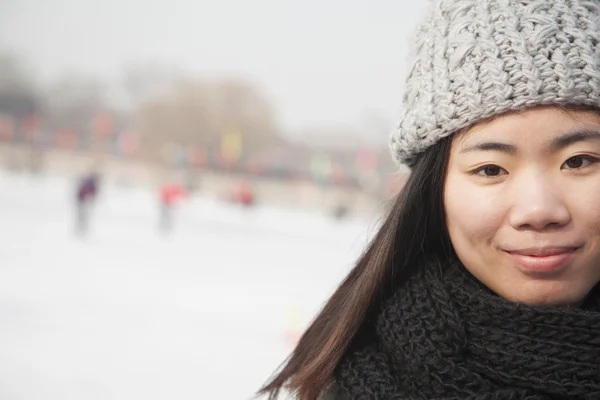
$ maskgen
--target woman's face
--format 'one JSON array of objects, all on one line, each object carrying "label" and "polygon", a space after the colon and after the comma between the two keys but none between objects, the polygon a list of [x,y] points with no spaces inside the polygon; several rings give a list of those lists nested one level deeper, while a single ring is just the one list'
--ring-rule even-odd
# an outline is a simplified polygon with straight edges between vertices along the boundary
[{"label": "woman's face", "polygon": [[473,275],[497,294],[509,300],[535,305],[575,305],[582,301],[591,289],[600,279],[600,118],[594,112],[580,111],[565,112],[551,106],[503,115],[489,122],[480,123],[454,139],[451,149],[444,193],[444,200],[450,239],[460,260]]}]

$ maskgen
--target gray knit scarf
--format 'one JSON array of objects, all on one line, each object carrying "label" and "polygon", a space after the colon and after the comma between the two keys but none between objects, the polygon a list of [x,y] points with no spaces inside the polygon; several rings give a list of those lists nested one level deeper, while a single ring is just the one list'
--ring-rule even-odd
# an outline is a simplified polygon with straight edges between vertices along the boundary
[{"label": "gray knit scarf", "polygon": [[350,399],[600,399],[600,289],[594,288],[582,308],[566,308],[534,307],[507,301],[494,294],[477,281],[460,264],[441,267],[439,263],[427,263],[385,302],[379,315],[350,348],[336,370],[335,380]]}]

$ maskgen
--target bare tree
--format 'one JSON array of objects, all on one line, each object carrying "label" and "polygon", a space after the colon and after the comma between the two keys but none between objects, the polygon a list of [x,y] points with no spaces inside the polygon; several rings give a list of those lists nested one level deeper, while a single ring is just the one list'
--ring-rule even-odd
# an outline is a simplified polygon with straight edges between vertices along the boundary
[{"label": "bare tree", "polygon": [[11,114],[20,117],[37,111],[39,107],[34,84],[30,74],[26,70],[22,64],[14,57],[8,54],[0,55],[0,112]]},{"label": "bare tree", "polygon": [[209,82],[211,81],[195,80],[182,80],[173,85],[170,92],[143,104],[140,108],[137,119],[144,146],[155,152],[168,143],[176,143],[182,145],[209,144],[216,145],[225,133],[235,131],[241,135],[245,144],[251,145],[274,137],[277,131],[270,105],[264,96],[252,85],[243,81]]},{"label": "bare tree", "polygon": [[66,125],[74,129],[82,129],[90,124],[97,112],[106,106],[106,104],[103,94],[103,88],[102,84],[92,78],[70,75],[60,78],[44,91],[44,101],[47,120],[53,126],[62,125]]}]

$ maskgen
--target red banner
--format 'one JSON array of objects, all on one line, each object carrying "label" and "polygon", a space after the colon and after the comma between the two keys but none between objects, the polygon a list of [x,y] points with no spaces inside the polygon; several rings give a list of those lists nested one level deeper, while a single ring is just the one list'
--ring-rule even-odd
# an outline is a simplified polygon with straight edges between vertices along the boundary
[{"label": "red banner", "polygon": [[15,125],[14,120],[12,117],[5,115],[0,115],[0,140],[10,140],[13,138]]},{"label": "red banner", "polygon": [[111,115],[107,113],[101,113],[94,118],[92,125],[92,130],[94,135],[96,136],[111,137],[114,133],[115,127],[114,121]]},{"label": "red banner", "polygon": [[139,136],[136,132],[129,130],[123,131],[119,137],[118,144],[119,150],[122,154],[127,155],[133,155],[138,150],[140,143]]},{"label": "red banner", "polygon": [[69,128],[65,128],[58,131],[55,136],[55,143],[58,147],[67,148],[73,148],[77,146],[78,142],[78,136],[76,131]]},{"label": "red banner", "polygon": [[34,137],[39,131],[41,124],[39,119],[36,115],[32,114],[25,117],[21,119],[21,126],[22,132],[24,136],[30,139]]}]

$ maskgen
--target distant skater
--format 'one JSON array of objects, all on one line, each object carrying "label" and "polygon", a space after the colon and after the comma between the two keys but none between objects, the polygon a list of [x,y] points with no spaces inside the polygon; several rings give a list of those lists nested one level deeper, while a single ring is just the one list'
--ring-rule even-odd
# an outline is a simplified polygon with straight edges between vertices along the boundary
[{"label": "distant skater", "polygon": [[97,172],[93,172],[83,177],[78,181],[76,193],[76,223],[75,230],[78,235],[84,235],[89,231],[91,210],[95,202],[98,195],[99,183],[99,175]]},{"label": "distant skater", "polygon": [[182,198],[187,195],[185,188],[177,182],[170,183],[165,183],[160,189],[160,216],[159,229],[163,232],[169,232],[173,230],[174,226],[175,210]]}]

